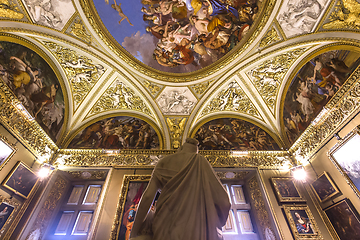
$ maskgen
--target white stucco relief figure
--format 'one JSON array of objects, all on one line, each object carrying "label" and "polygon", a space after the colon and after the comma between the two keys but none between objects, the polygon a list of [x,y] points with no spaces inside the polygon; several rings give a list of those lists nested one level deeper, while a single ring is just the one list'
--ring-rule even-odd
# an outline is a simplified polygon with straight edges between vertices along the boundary
[{"label": "white stucco relief figure", "polygon": [[57,29],[58,30],[62,30],[62,29],[70,18],[75,12],[75,9],[73,5],[71,0],[23,0],[24,4],[26,7],[33,21],[38,24]]},{"label": "white stucco relief figure", "polygon": [[79,83],[85,81],[89,84],[92,84],[93,80],[92,76],[93,76],[97,73],[101,76],[104,71],[104,67],[98,64],[94,64],[89,61],[86,62],[85,60],[81,59],[77,59],[76,61],[66,62],[65,61],[62,65],[66,68],[70,70],[72,74],[71,79],[70,79],[72,83]]},{"label": "white stucco relief figure", "polygon": [[169,87],[165,88],[162,94],[158,97],[157,102],[161,110],[164,114],[171,115],[189,115],[191,112],[197,101],[193,94],[190,91],[187,87]]},{"label": "white stucco relief figure", "polygon": [[277,19],[287,37],[290,37],[303,34],[310,33],[313,29],[316,23],[319,19],[325,8],[329,0],[285,0],[281,8]]}]

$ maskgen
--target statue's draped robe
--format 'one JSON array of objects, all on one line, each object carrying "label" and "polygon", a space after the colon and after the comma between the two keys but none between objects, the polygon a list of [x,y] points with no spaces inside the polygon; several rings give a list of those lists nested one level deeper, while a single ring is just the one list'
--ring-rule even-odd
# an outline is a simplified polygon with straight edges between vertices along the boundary
[{"label": "statue's draped robe", "polygon": [[[160,196],[157,202],[155,214],[152,225],[153,235],[153,240],[217,240],[222,239],[221,228],[226,222],[230,207],[228,195],[216,175],[208,161],[202,156],[196,153],[184,154],[179,153],[166,157],[159,162],[153,172],[152,181],[156,181],[161,190]],[[170,170],[162,167],[161,161],[173,161],[176,158],[185,158],[181,161],[188,161],[180,171]]]}]

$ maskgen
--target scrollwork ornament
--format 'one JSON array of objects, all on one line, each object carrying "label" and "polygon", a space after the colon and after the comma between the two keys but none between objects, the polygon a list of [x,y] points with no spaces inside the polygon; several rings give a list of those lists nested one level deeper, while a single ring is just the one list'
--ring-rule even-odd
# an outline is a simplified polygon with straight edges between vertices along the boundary
[{"label": "scrollwork ornament", "polygon": [[105,92],[97,101],[92,108],[89,114],[89,116],[102,112],[109,110],[113,110],[118,109],[139,111],[151,116],[152,116],[151,112],[140,96],[137,95],[134,90],[133,90],[123,82],[119,80],[115,80],[112,84]]},{"label": "scrollwork ornament", "polygon": [[281,40],[280,36],[278,34],[277,30],[273,27],[271,27],[271,28],[265,35],[261,40],[259,46],[260,48],[264,48],[268,46],[273,43],[277,42]]},{"label": "scrollwork ornament", "polygon": [[74,21],[70,27],[70,29],[69,33],[80,39],[89,44],[90,44],[92,39],[90,34],[87,31],[83,23],[79,17],[77,17]]},{"label": "scrollwork ornament", "polygon": [[202,111],[200,116],[202,117],[210,113],[221,111],[234,111],[243,113],[248,114],[252,116],[259,117],[260,115],[254,105],[236,81],[233,81],[228,84],[226,88],[221,91],[215,96],[211,100]]},{"label": "scrollwork ornament", "polygon": [[[64,165],[74,167],[125,167],[138,168],[140,167],[153,168],[162,157],[175,153],[175,150],[122,150],[117,154],[107,154],[97,150],[79,150],[61,149],[59,154],[70,155],[72,157],[64,159]],[[224,168],[231,167],[247,167],[276,168],[282,167],[287,160],[285,157],[289,153],[281,151],[249,152],[249,154],[245,156],[231,156],[228,151],[205,151],[199,151],[210,163],[214,167]]]},{"label": "scrollwork ornament", "polygon": [[336,4],[332,13],[329,15],[328,20],[329,22],[325,23],[323,26],[324,29],[352,29],[359,30],[360,28],[360,3],[355,0],[339,0]]},{"label": "scrollwork ornament", "polygon": [[55,57],[59,62],[63,68],[69,80],[72,92],[75,105],[75,110],[78,107],[93,87],[101,77],[105,71],[104,67],[100,64],[93,63],[91,59],[83,55],[79,54],[75,51],[52,42],[44,42],[44,45],[52,52]]},{"label": "scrollwork ornament", "polygon": [[31,234],[35,231],[39,232],[39,240],[44,235],[45,231],[49,224],[55,209],[60,200],[64,193],[66,188],[66,182],[61,176],[57,176],[57,178],[56,179],[39,212],[35,219],[36,219],[32,226],[30,231],[27,237],[26,236],[26,240],[31,239]]},{"label": "scrollwork ornament", "polygon": [[0,5],[0,18],[15,19],[19,20],[24,18],[24,14],[21,11],[18,5],[15,1],[11,0],[1,0]]},{"label": "scrollwork ornament", "polygon": [[257,177],[254,177],[250,179],[248,183],[250,196],[250,201],[252,204],[254,208],[254,213],[258,221],[260,230],[262,235],[264,239],[276,239],[274,232],[271,225],[270,217],[266,208],[265,204],[264,199],[260,190],[260,186],[256,178]]},{"label": "scrollwork ornament", "polygon": [[247,74],[253,82],[255,86],[266,103],[271,111],[274,113],[275,109],[276,98],[278,91],[279,87],[283,80],[285,75],[291,66],[308,48],[300,48],[298,49],[292,50],[274,57],[259,64],[251,70],[247,72]]},{"label": "scrollwork ornament", "polygon": [[194,85],[191,86],[191,87],[198,96],[200,96],[207,90],[210,85],[214,80],[210,80],[212,81],[208,81]]},{"label": "scrollwork ornament", "polygon": [[143,83],[144,85],[147,89],[152,95],[153,96],[155,96],[162,88],[162,86],[160,86],[151,82],[147,80],[146,79]]}]

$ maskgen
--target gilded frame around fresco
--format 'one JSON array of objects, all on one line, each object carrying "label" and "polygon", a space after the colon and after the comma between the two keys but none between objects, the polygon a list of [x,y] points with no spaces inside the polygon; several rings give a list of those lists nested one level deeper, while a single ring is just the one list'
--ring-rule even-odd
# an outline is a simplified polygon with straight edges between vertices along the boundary
[{"label": "gilded frame around fresco", "polygon": [[[335,159],[337,158],[333,155],[338,151],[340,150],[353,139],[356,138],[354,137],[360,138],[360,125],[358,125],[351,131],[342,139],[332,148],[330,150],[327,154],[329,158],[336,167],[344,177],[346,181],[350,186],[359,198],[360,198],[360,183],[359,185],[359,189],[353,181],[353,179],[346,173],[346,169],[344,169],[344,165],[342,165],[340,159]],[[360,164],[360,160],[356,159],[357,163]],[[352,153],[356,156],[355,154],[357,154],[356,150]]]},{"label": "gilded frame around fresco", "polygon": [[[286,218],[290,226],[291,231],[295,240],[312,239],[322,239],[316,223],[314,218],[308,206],[306,205],[285,205],[283,208]],[[301,218],[306,218],[306,220],[310,225],[309,224],[310,233],[300,233],[297,226],[295,214],[297,212]]]},{"label": "gilded frame around fresco", "polygon": [[119,198],[119,202],[118,202],[115,216],[110,237],[110,239],[114,240],[118,239],[121,225],[121,221],[123,217],[126,200],[129,188],[130,182],[148,182],[150,181],[151,175],[124,175],[123,182],[121,189]]},{"label": "gilded frame around fresco", "polygon": [[[35,173],[26,165],[20,161],[13,167],[13,168],[6,178],[4,180],[2,183],[3,186],[8,189],[14,192],[18,195],[26,199],[32,194],[39,179]],[[9,183],[13,179],[15,183],[15,177],[12,177],[15,175],[19,175],[18,177],[22,176],[21,177],[21,181],[26,181],[30,182],[31,186],[30,185],[31,188],[28,192],[28,194],[26,194],[27,190],[26,192],[22,191],[23,192],[17,191],[21,189],[15,189],[15,184],[14,182],[14,186],[10,186]],[[20,168],[18,167],[23,167],[26,171],[27,176],[21,174],[25,173],[17,173],[22,170],[17,170]],[[19,185],[21,184],[20,182]]]},{"label": "gilded frame around fresco", "polygon": [[[294,179],[291,177],[274,177],[270,179],[272,180],[271,181],[275,191],[275,193],[280,203],[301,202],[305,202],[305,200],[296,186]],[[297,196],[286,196],[286,192],[290,195],[299,195]],[[292,183],[289,187],[288,183]],[[281,183],[282,182],[286,183],[285,184],[285,185]]]},{"label": "gilded frame around fresco", "polygon": [[17,151],[17,147],[16,149],[15,145],[9,143],[6,137],[5,137],[0,134],[0,148],[4,147],[9,149],[11,152],[10,154],[4,153],[6,154],[5,157],[1,155],[0,156],[0,170],[5,166],[10,159],[15,153]]},{"label": "gilded frame around fresco", "polygon": [[[312,189],[316,194],[315,194],[320,202],[324,202],[330,199],[334,196],[340,192],[339,190],[331,179],[329,175],[325,172],[323,172],[315,181],[310,184]],[[328,187],[328,189],[322,189],[316,188],[318,187],[313,185],[316,184],[320,184],[317,186],[321,187],[325,187],[326,184]],[[323,198],[319,195],[321,195],[320,189],[321,190],[327,191],[324,197]],[[324,185],[324,179],[322,181],[321,178],[324,178],[325,176],[326,181]],[[327,193],[330,189],[331,193]],[[328,185],[330,184],[331,186]]]},{"label": "gilded frame around fresco", "polygon": [[8,217],[5,219],[6,216],[5,214],[3,221],[5,220],[6,221],[1,223],[0,228],[0,238],[2,238],[4,233],[8,230],[14,218],[14,216],[16,216],[20,206],[20,204],[12,199],[5,198],[5,197],[0,195],[0,211],[4,210],[2,208],[2,206],[3,204],[9,206],[13,208],[13,209]]}]

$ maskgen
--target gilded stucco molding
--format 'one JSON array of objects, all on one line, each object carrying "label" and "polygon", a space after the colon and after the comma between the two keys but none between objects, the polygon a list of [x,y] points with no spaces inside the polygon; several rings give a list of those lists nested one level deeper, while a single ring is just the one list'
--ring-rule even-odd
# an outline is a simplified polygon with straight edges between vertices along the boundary
[{"label": "gilded stucco molding", "polygon": [[202,96],[204,93],[215,80],[211,80],[207,81],[197,84],[190,86],[190,87],[196,95],[198,98]]},{"label": "gilded stucco molding", "polygon": [[45,161],[49,160],[51,156],[58,148],[52,140],[48,136],[46,133],[35,120],[31,120],[26,117],[14,106],[19,102],[4,82],[0,79],[0,119],[3,124],[16,135],[22,138],[21,142],[28,146],[37,157]]},{"label": "gilded stucco molding", "polygon": [[255,216],[257,220],[259,229],[259,234],[263,235],[263,239],[271,239],[273,240],[278,239],[276,236],[272,226],[269,214],[267,209],[265,205],[264,198],[261,192],[259,183],[258,182],[255,176],[249,180],[248,184],[250,196],[250,200],[252,208],[256,211],[252,211]]},{"label": "gilded stucco molding", "polygon": [[76,51],[62,46],[56,43],[45,41],[43,43],[46,48],[52,53],[59,62],[63,68],[68,78],[71,87],[73,102],[74,100],[74,109],[76,110],[97,82],[101,77],[105,71],[105,69],[103,65],[93,62],[93,60],[83,55],[78,54]]},{"label": "gilded stucco molding", "polygon": [[323,29],[336,30],[340,29],[355,30],[359,30],[360,28],[360,19],[359,21],[360,13],[360,3],[355,0],[341,0],[337,1],[337,2],[325,23],[322,27]]},{"label": "gilded stucco molding", "polygon": [[[69,167],[110,167],[133,168],[153,168],[162,157],[175,153],[175,150],[123,150],[116,152],[105,152],[102,150],[86,150],[64,149],[59,150],[59,154],[69,156],[69,157],[63,159],[62,164]],[[284,151],[265,151],[249,152],[243,156],[237,156],[233,155],[228,151],[199,151],[210,163],[214,167],[224,168],[229,167],[249,167],[272,168],[278,168],[289,162],[288,153]]]},{"label": "gilded stucco molding", "polygon": [[168,82],[188,82],[201,79],[211,75],[219,71],[233,62],[242,55],[244,51],[249,48],[251,44],[255,41],[268,21],[272,13],[276,3],[276,0],[268,0],[263,2],[261,8],[261,13],[249,32],[249,37],[246,42],[242,45],[241,44],[233,50],[233,54],[232,54],[209,67],[204,68],[204,69],[187,74],[173,74],[159,71],[149,67],[136,60],[113,39],[104,27],[99,24],[102,20],[97,16],[94,4],[88,0],[79,0],[80,4],[85,15],[92,27],[104,44],[120,58],[135,70],[149,77]]},{"label": "gilded stucco molding", "polygon": [[178,149],[181,145],[183,135],[187,119],[185,116],[184,118],[178,117],[168,117],[170,118],[166,118],[166,120],[169,130],[170,134],[171,144],[172,149]]},{"label": "gilded stucco molding", "polygon": [[66,32],[67,33],[83,41],[88,44],[90,44],[92,43],[92,39],[91,35],[86,28],[83,22],[79,16],[76,16],[72,23],[70,25]]},{"label": "gilded stucco molding", "polygon": [[360,103],[360,68],[358,68],[343,85],[342,87],[329,102],[324,108],[321,118],[315,119],[312,125],[310,125],[290,149],[289,152],[294,153],[300,159],[310,159],[315,152],[325,143],[328,138],[334,134],[338,128],[340,126],[346,122],[355,112],[359,111]]},{"label": "gilded stucco molding", "polygon": [[164,87],[163,85],[156,84],[147,80],[143,80],[145,81],[142,81],[142,83],[148,91],[152,96],[152,97],[156,97],[158,94]]},{"label": "gilded stucco molding", "polygon": [[152,117],[153,115],[146,103],[143,101],[142,97],[135,93],[134,89],[127,84],[117,78],[108,88],[96,102],[86,117],[87,118],[99,113],[112,110],[131,110],[141,112]]},{"label": "gilded stucco molding", "polygon": [[65,191],[67,183],[61,176],[58,176],[55,181],[41,208],[38,214],[35,219],[36,219],[32,226],[30,231],[26,238],[26,240],[33,239],[33,235],[39,236],[38,237],[38,239],[42,239],[44,236],[46,230],[50,223],[54,213],[54,211]]},{"label": "gilded stucco molding", "polygon": [[221,172],[216,171],[217,176],[222,180],[243,180],[249,175],[250,171],[245,171],[235,172],[231,171]]},{"label": "gilded stucco molding", "polygon": [[225,111],[231,111],[239,113],[243,113],[257,118],[261,119],[260,114],[254,105],[244,91],[236,81],[231,81],[233,82],[228,83],[226,87],[213,97],[201,112],[199,117],[203,117],[211,113]]},{"label": "gilded stucco molding", "polygon": [[259,46],[260,48],[264,48],[277,42],[281,41],[282,39],[279,35],[275,27],[273,25],[270,29],[261,40]]},{"label": "gilded stucco molding", "polygon": [[293,50],[287,52],[276,56],[268,60],[264,61],[260,63],[254,68],[250,70],[246,73],[248,77],[252,80],[254,85],[259,93],[261,95],[267,106],[271,111],[274,115],[275,111],[276,97],[277,97],[279,88],[284,80],[284,77],[292,65],[307,49],[303,47]]},{"label": "gilded stucco molding", "polygon": [[13,0],[1,0],[0,6],[1,4],[0,11],[0,19],[5,19],[22,20],[25,16],[20,7],[17,1]]},{"label": "gilded stucco molding", "polygon": [[83,170],[84,171],[64,171],[67,173],[71,176],[72,179],[79,180],[105,180],[105,179],[107,175],[108,171],[102,170],[91,170],[87,171]]}]

